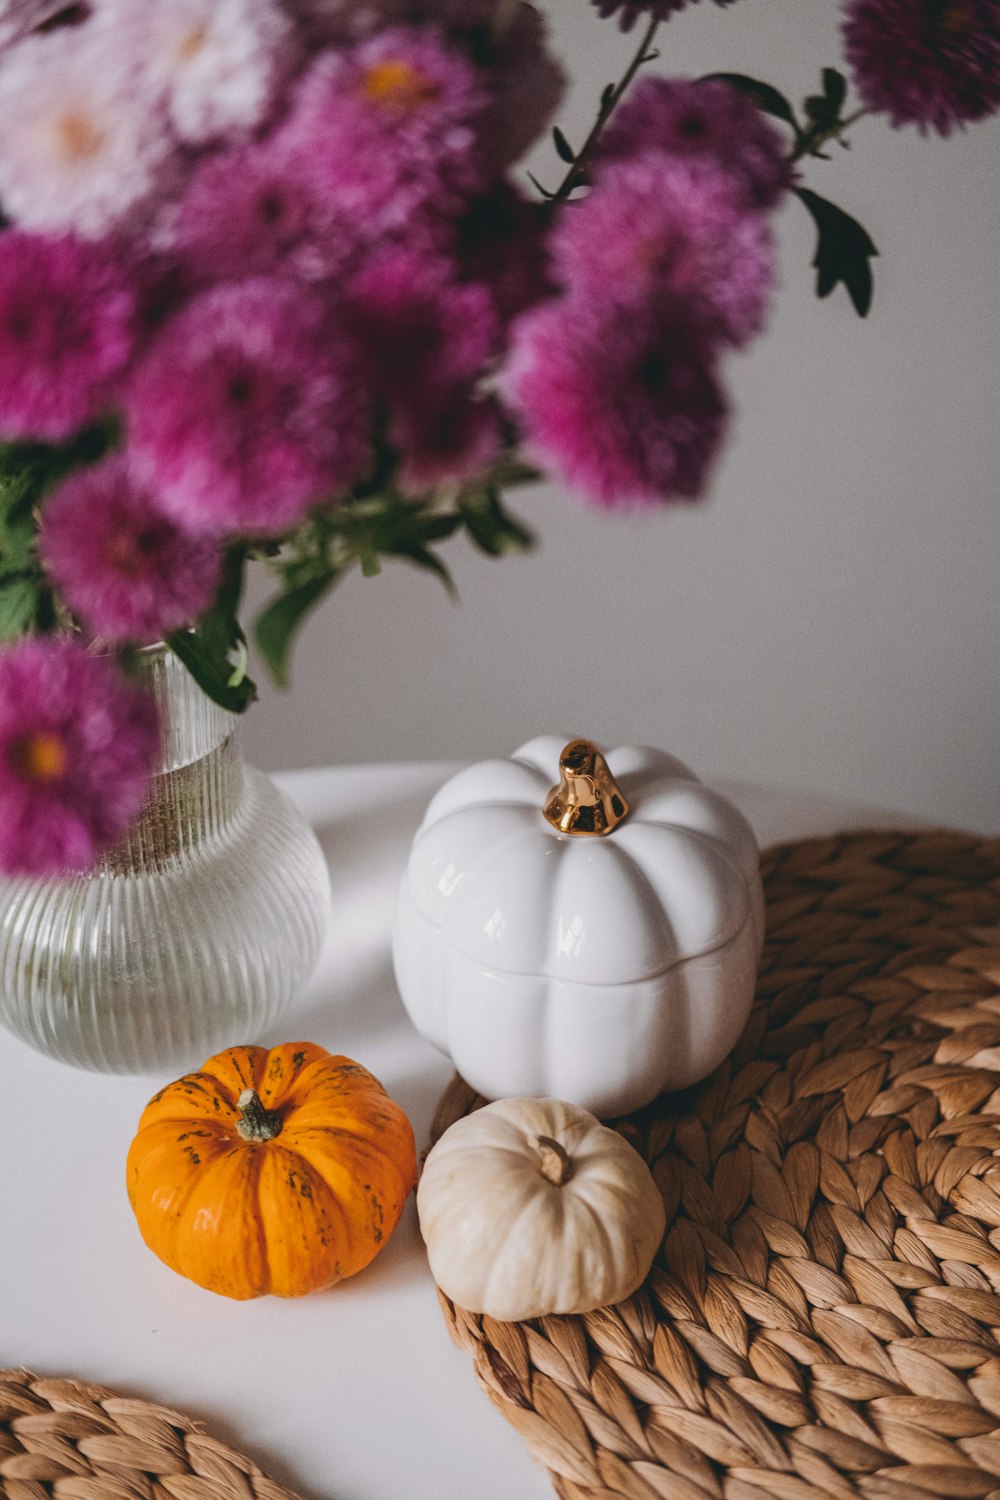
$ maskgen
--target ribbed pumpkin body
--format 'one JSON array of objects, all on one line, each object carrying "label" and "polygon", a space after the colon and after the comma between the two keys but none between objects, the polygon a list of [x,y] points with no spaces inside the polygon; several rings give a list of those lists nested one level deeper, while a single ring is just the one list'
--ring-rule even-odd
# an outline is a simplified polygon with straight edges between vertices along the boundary
[{"label": "ribbed pumpkin body", "polygon": [[[290,1044],[276,1048],[242,1047],[227,1050],[156,1095],[144,1112],[126,1164],[129,1197],[146,1245],[169,1267],[205,1288],[241,1301],[267,1294],[292,1297],[329,1287],[367,1267],[391,1237],[416,1178],[415,1141],[408,1119],[373,1076],[356,1063],[311,1044]],[[277,1133],[269,1139],[247,1139],[243,1101],[251,1090]]]},{"label": "ribbed pumpkin body", "polygon": [[632,1113],[666,1090],[686,1088],[709,1074],[736,1044],[751,1008],[763,938],[763,900],[756,839],[742,814],[679,761],[658,750],[625,747],[608,753],[607,764],[630,814],[604,838],[563,834],[543,813],[559,769],[563,737],[547,736],[524,745],[513,758],[466,767],[437,793],[416,836],[397,904],[393,936],[396,979],[406,1008],[418,1031],[452,1059],[464,1079],[490,1100],[525,1095],[568,1100],[604,1119]]}]

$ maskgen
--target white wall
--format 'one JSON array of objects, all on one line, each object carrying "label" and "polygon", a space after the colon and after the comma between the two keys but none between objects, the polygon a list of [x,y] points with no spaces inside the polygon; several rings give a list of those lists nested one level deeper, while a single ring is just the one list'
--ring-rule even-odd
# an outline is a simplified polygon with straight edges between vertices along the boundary
[{"label": "white wall", "polygon": [[[784,284],[770,331],[731,372],[739,419],[707,506],[630,521],[592,513],[570,497],[544,489],[518,497],[543,543],[534,556],[493,564],[456,541],[449,555],[464,601],[454,608],[432,580],[394,565],[377,581],[350,580],[304,636],[290,696],[268,689],[246,728],[249,753],[265,767],[506,753],[529,735],[551,728],[605,740],[662,743],[705,772],[842,794],[1000,833],[1000,429],[996,369],[1000,335],[1000,120],[943,142],[866,119],[856,129],[853,150],[808,168],[808,182],[859,216],[880,246],[874,307],[866,324],[857,320],[842,291],[820,304],[812,294],[813,227],[799,204],[788,205],[779,224]],[[676,16],[664,30],[664,70],[693,73],[730,68],[766,77],[797,99],[815,87],[821,65],[839,61],[834,0],[744,0],[724,11],[706,1]],[[583,0],[550,0],[548,8],[577,83],[563,122],[572,138],[581,138],[601,86],[624,65],[628,43]],[[557,170],[547,150],[540,159],[550,181]]]}]

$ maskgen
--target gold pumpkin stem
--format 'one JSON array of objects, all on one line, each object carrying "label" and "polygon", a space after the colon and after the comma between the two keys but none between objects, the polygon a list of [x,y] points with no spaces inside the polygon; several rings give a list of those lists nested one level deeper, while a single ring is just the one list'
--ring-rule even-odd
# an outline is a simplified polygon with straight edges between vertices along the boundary
[{"label": "gold pumpkin stem", "polygon": [[271,1141],[281,1133],[282,1121],[278,1111],[266,1110],[256,1090],[248,1089],[240,1097],[238,1103],[241,1115],[236,1128],[241,1137],[246,1141],[259,1143]]},{"label": "gold pumpkin stem", "polygon": [[566,1184],[574,1175],[575,1165],[563,1146],[552,1138],[539,1136],[536,1140],[541,1159],[540,1171],[543,1176],[554,1185],[560,1187]]},{"label": "gold pumpkin stem", "polygon": [[545,818],[562,833],[579,836],[607,836],[629,816],[629,806],[610,772],[604,756],[595,745],[582,738],[570,743],[564,750],[560,759],[561,784],[552,790],[544,808]]}]

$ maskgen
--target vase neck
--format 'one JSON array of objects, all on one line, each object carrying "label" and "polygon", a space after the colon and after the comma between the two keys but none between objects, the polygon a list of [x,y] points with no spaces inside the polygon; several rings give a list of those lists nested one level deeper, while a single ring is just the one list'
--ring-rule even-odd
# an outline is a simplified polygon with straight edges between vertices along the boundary
[{"label": "vase neck", "polygon": [[96,872],[105,875],[126,875],[161,866],[178,856],[206,846],[226,833],[239,813],[244,791],[243,763],[237,733],[238,717],[216,706],[201,690],[178,660],[163,649],[147,651],[142,660],[142,670],[160,712],[162,753],[159,773],[154,777],[146,807],[125,837],[99,861]]},{"label": "vase neck", "polygon": [[177,658],[164,648],[156,647],[143,654],[141,670],[160,712],[162,743],[161,775],[201,761],[233,737],[239,723],[239,718],[212,702]]}]

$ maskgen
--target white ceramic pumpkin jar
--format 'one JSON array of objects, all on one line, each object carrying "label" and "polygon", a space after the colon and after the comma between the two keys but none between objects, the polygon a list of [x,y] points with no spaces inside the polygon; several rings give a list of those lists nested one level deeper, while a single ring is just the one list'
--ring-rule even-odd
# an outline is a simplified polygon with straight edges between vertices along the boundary
[{"label": "white ceramic pumpkin jar", "polygon": [[677,760],[659,750],[623,748],[604,756],[588,741],[547,736],[530,741],[511,758],[468,766],[445,785],[431,802],[412,849],[397,905],[393,943],[396,977],[405,1006],[417,1029],[452,1060],[464,1079],[488,1099],[532,1096],[565,1099],[604,1119],[630,1113],[666,1090],[690,1086],[712,1071],[736,1043],[751,1008],[763,937],[763,900],[756,838],[742,813]]}]

